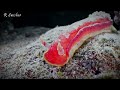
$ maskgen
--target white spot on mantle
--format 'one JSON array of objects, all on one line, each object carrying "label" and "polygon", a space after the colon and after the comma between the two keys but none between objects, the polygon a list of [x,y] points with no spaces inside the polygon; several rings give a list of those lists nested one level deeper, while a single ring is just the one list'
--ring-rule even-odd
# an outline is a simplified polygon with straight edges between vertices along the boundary
[{"label": "white spot on mantle", "polygon": [[70,34],[68,33],[64,33],[63,35],[67,38],[69,38]]},{"label": "white spot on mantle", "polygon": [[64,48],[62,47],[60,42],[58,42],[57,49],[59,55],[64,55]]}]

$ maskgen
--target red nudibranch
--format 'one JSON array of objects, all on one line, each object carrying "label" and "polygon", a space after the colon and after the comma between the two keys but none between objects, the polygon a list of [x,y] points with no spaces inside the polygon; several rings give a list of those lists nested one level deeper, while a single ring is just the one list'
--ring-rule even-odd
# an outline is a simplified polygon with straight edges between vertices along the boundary
[{"label": "red nudibranch", "polygon": [[[89,21],[85,21],[83,24],[78,26],[77,29],[72,30],[65,33],[66,34],[61,34],[48,48],[48,50],[43,54],[45,55],[43,55],[46,62],[52,65],[57,66],[61,66],[65,65],[74,54],[75,52],[84,42],[86,40],[89,38],[104,32],[111,32],[111,30],[115,28],[114,27],[112,24],[112,20],[111,22],[110,18],[106,17],[99,17],[94,20]],[[45,46],[47,45],[46,42],[45,42],[41,40],[43,45]],[[88,18],[90,18],[89,16]]]}]

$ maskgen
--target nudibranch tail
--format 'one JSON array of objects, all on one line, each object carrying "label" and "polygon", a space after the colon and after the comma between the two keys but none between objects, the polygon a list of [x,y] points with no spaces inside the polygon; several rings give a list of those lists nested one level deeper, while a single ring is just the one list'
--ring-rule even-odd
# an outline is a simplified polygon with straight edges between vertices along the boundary
[{"label": "nudibranch tail", "polygon": [[[98,17],[98,14],[95,15],[97,15],[94,20],[86,21],[86,20],[85,18],[84,23],[79,25],[76,29],[69,31],[68,31],[65,33],[60,35],[56,41],[55,41],[50,45],[48,50],[44,53],[44,57],[45,61],[52,65],[57,66],[61,66],[65,65],[74,54],[77,49],[89,38],[99,34],[102,33],[107,32],[111,32],[112,29],[115,30],[114,25],[113,27],[112,22],[110,18],[108,17]],[[46,44],[43,40],[42,43],[43,43],[45,47],[46,45]],[[90,20],[92,16],[89,16],[91,17],[88,17]]]}]

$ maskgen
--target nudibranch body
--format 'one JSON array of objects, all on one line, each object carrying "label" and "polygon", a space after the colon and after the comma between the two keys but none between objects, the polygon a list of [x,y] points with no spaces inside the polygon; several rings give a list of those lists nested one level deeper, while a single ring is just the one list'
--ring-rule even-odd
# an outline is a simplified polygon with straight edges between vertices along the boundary
[{"label": "nudibranch body", "polygon": [[[108,16],[106,15],[105,17],[101,16],[97,13],[97,14],[90,15],[87,19],[84,19],[81,21],[85,23],[78,25],[79,26],[75,29],[69,31],[68,29],[66,33],[63,33],[60,35],[59,36],[51,45],[47,45],[47,43],[41,40],[43,45],[47,47],[48,47],[48,50],[43,54],[45,55],[43,55],[46,62],[52,65],[57,66],[61,66],[65,65],[74,54],[75,52],[84,42],[86,40],[89,38],[104,32],[111,32],[112,28],[113,30],[115,29],[113,25],[112,26],[112,21],[109,16],[108,14]],[[91,16],[94,16],[95,20],[92,20],[93,17]],[[86,20],[90,19],[89,20],[89,21]]]}]

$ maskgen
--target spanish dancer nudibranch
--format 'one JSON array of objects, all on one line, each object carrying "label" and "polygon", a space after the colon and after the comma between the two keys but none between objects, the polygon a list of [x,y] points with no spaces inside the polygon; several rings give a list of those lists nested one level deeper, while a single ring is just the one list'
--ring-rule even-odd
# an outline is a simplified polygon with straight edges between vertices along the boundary
[{"label": "spanish dancer nudibranch", "polygon": [[[49,45],[44,41],[41,38],[40,40],[45,47],[48,47],[47,52],[46,50],[43,56],[46,62],[52,65],[57,66],[64,66],[74,54],[77,49],[85,42],[88,38],[93,37],[99,34],[107,32],[111,32],[112,30],[116,30],[114,26],[112,25],[112,21],[109,14],[105,13],[100,11],[101,12],[95,12],[87,17],[87,18],[77,22],[76,24],[78,25],[77,28],[69,31],[70,30],[65,31],[67,32],[65,33],[60,34],[58,38],[53,42],[51,43],[53,44]],[[72,24],[73,25],[76,23]]]}]

